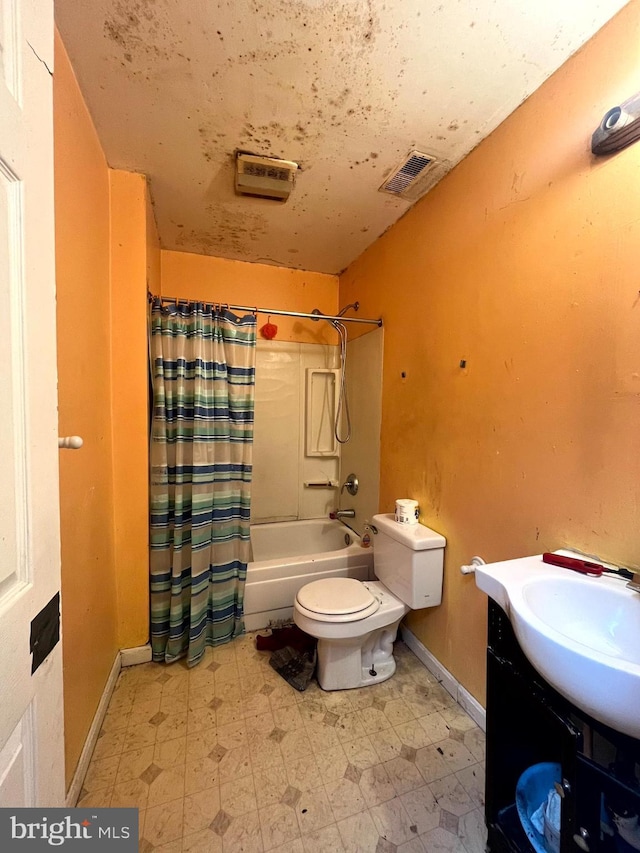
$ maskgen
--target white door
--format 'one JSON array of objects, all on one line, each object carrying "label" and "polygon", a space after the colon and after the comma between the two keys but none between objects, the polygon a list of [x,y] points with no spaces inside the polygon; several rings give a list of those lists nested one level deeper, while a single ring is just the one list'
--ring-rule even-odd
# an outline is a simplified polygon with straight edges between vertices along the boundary
[{"label": "white door", "polygon": [[[53,0],[0,0],[0,806],[64,806],[64,772],[61,647],[59,642],[32,675],[31,621],[60,590],[55,321],[52,100],[53,40]],[[50,623],[37,638],[41,650],[56,627]]]}]

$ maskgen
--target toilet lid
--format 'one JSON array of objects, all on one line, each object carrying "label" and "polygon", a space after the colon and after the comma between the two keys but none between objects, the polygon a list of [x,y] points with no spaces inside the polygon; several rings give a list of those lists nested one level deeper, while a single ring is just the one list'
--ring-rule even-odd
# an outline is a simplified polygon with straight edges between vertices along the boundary
[{"label": "toilet lid", "polygon": [[365,618],[375,612],[379,607],[379,602],[361,581],[349,578],[333,578],[315,581],[304,586],[298,593],[296,597],[298,605],[312,617],[324,621],[353,621]]}]

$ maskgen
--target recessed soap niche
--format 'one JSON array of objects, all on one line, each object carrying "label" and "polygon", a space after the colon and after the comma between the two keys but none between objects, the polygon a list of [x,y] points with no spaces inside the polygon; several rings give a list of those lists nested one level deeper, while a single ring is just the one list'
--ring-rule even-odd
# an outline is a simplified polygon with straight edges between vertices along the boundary
[{"label": "recessed soap niche", "polygon": [[340,373],[340,369],[324,368],[306,368],[305,424],[305,454],[310,457],[324,457],[339,456],[339,444],[336,438],[335,429],[335,420],[338,407]]}]

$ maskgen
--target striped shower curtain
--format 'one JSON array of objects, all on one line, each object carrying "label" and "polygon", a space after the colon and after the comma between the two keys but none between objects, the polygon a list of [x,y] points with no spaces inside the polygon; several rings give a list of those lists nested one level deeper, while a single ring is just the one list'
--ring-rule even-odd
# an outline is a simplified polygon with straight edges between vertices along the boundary
[{"label": "striped shower curtain", "polygon": [[243,631],[243,599],[249,548],[250,494],[254,404],[256,319],[253,315],[239,318],[217,306],[201,303],[163,305],[159,298],[152,298],[150,321],[150,353],[153,400],[150,460],[150,540],[151,634],[153,660],[170,662],[185,656],[190,666],[200,661],[206,645],[224,644]]}]

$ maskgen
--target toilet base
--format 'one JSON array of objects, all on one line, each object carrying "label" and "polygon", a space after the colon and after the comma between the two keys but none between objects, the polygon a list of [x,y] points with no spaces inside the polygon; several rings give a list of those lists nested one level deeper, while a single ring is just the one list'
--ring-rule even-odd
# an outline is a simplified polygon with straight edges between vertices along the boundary
[{"label": "toilet base", "polygon": [[[364,637],[333,639],[318,639],[317,651],[318,655],[317,677],[320,687],[326,691],[358,688],[372,685],[389,679],[396,672],[396,663],[393,657],[393,644],[396,638],[400,619],[389,625],[371,632]],[[376,675],[371,674],[372,667]]]},{"label": "toilet base", "polygon": [[375,675],[371,675],[370,668],[362,667],[362,673],[360,687],[372,685],[386,680],[392,677],[396,670],[396,663],[393,657],[391,659],[380,664],[375,664]]}]

